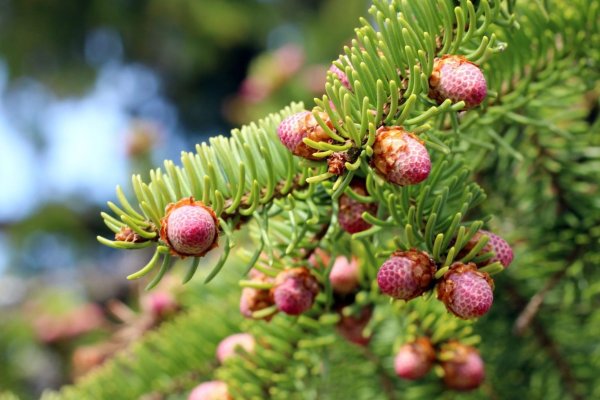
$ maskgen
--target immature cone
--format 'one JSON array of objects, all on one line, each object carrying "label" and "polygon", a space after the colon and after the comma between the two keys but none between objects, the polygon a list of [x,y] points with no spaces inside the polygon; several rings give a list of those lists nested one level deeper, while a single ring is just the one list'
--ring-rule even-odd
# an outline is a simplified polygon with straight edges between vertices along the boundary
[{"label": "immature cone", "polygon": [[384,127],[378,128],[373,149],[374,152],[372,160],[373,165],[378,172],[389,182],[402,186],[416,184],[426,179],[431,171],[431,163],[429,155],[422,141],[412,133],[406,131],[401,127]]},{"label": "immature cone", "polygon": [[193,197],[189,197],[174,203],[169,204],[166,208],[166,214],[161,220],[160,236],[162,241],[167,244],[172,254],[182,257],[190,256],[199,257],[204,256],[208,251],[217,246],[218,236],[218,221],[216,215],[212,209],[200,201],[194,201]]},{"label": "immature cone", "polygon": [[[259,289],[248,287],[243,287],[240,302],[240,313],[247,318],[253,318],[253,313],[272,306],[275,304],[271,290],[267,289]],[[274,279],[266,275],[255,269],[251,269],[249,273],[251,280],[267,283],[273,283]],[[272,317],[268,316],[263,319],[268,320]]]},{"label": "immature cone", "polygon": [[399,377],[410,380],[416,380],[421,378],[429,372],[435,361],[435,351],[429,338],[425,337],[421,337],[414,341],[403,345],[399,350],[394,361],[395,372]]},{"label": "immature cone", "polygon": [[299,315],[311,308],[315,298],[319,291],[319,286],[317,281],[306,268],[301,267],[286,270],[282,272],[277,276],[273,293],[275,303],[280,311],[290,315]]},{"label": "immature cone", "polygon": [[452,341],[445,345],[442,351],[442,360],[441,365],[444,371],[444,383],[448,388],[461,391],[466,391],[475,389],[480,386],[485,378],[485,370],[484,363],[476,349],[470,346],[467,346],[455,341]]},{"label": "immature cone", "polygon": [[489,240],[480,252],[479,254],[484,254],[488,252],[493,252],[495,255],[490,259],[477,264],[479,267],[487,265],[495,262],[499,262],[503,265],[505,269],[508,268],[512,261],[514,256],[513,252],[509,244],[501,237],[495,234],[485,230],[479,230],[466,244],[459,255],[466,255],[477,243],[483,235],[488,235]]},{"label": "immature cone", "polygon": [[351,257],[351,260],[344,256],[338,256],[334,262],[329,278],[333,291],[339,294],[348,294],[354,291],[359,286],[359,268],[358,261],[355,257]]},{"label": "immature cone", "polygon": [[428,254],[422,251],[414,249],[407,251],[396,251],[383,263],[378,272],[377,276],[377,280],[380,290],[384,293],[396,299],[409,300],[421,295],[430,287],[436,270],[435,264]]},{"label": "immature cone", "polygon": [[461,101],[465,101],[465,109],[473,108],[479,105],[485,98],[487,94],[487,84],[484,75],[479,67],[462,56],[454,55],[446,55],[435,60],[432,74],[429,79],[430,87],[429,96],[434,99],[440,104],[447,99],[457,102]]},{"label": "immature cone", "polygon": [[226,383],[222,381],[208,381],[197,386],[189,395],[188,400],[232,400],[232,397],[229,395]]},{"label": "immature cone", "polygon": [[[332,64],[329,69],[329,71],[336,75],[339,79],[342,85],[348,89],[348,90],[352,90],[348,77],[344,71],[336,66],[335,64]],[[347,60],[347,55],[343,57]]]},{"label": "immature cone", "polygon": [[[371,225],[362,218],[363,212],[368,212],[371,214],[375,214],[378,208],[376,203],[363,203],[356,200],[344,193],[340,197],[338,202],[339,206],[338,215],[338,223],[342,229],[351,234],[363,231],[371,227]],[[350,188],[359,195],[368,196],[365,181],[361,178],[355,178],[350,184]]]},{"label": "immature cone", "polygon": [[347,340],[352,343],[362,346],[366,346],[369,342],[371,338],[370,336],[364,336],[364,330],[368,323],[370,322],[373,310],[372,307],[365,307],[356,315],[351,315],[347,316],[340,312],[341,318],[336,327],[338,333]]},{"label": "immature cone", "polygon": [[331,258],[330,254],[321,248],[317,247],[310,255],[307,261],[310,266],[317,269],[326,269],[329,264]]},{"label": "immature cone", "polygon": [[493,302],[493,281],[489,274],[477,270],[476,264],[471,263],[465,264],[458,262],[451,265],[449,271],[444,275],[437,288],[438,295],[438,299],[442,301],[450,312],[462,319],[469,319],[481,317],[489,310]]},{"label": "immature cone", "polygon": [[174,295],[165,291],[158,291],[149,293],[141,299],[141,307],[144,312],[160,320],[173,314],[179,310],[180,305]]},{"label": "immature cone", "polygon": [[[319,124],[313,115],[311,111],[302,111],[285,118],[279,125],[277,131],[279,137],[281,141],[294,155],[313,160],[322,160],[312,155],[319,150],[310,147],[303,142],[304,137],[317,142],[326,141],[330,141],[331,139]],[[329,128],[334,129],[329,117],[326,113],[319,113],[321,118]]]},{"label": "immature cone", "polygon": [[255,341],[253,336],[247,333],[240,333],[231,335],[222,340],[219,344],[216,351],[216,356],[219,362],[222,363],[227,359],[236,356],[238,353],[238,349],[241,348],[247,353],[253,353],[255,346]]}]

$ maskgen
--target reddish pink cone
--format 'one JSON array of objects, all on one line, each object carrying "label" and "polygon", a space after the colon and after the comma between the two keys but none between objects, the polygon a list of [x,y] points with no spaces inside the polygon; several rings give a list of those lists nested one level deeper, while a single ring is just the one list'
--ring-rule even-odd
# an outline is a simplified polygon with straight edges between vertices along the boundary
[{"label": "reddish pink cone", "polygon": [[421,337],[414,341],[403,345],[399,350],[394,361],[395,372],[399,377],[410,380],[416,380],[421,378],[427,374],[432,367],[435,360],[435,351],[429,338],[425,337]]},{"label": "reddish pink cone", "polygon": [[430,87],[429,96],[434,99],[440,104],[448,98],[454,102],[465,101],[465,109],[477,107],[485,98],[487,94],[487,84],[484,75],[479,67],[462,56],[452,55],[446,55],[435,60],[432,74],[429,79]]},{"label": "reddish pink cone", "polygon": [[[242,289],[240,301],[240,313],[247,318],[253,318],[252,313],[274,305],[273,296],[270,289],[259,289],[246,287]],[[250,279],[254,281],[266,283],[273,283],[274,279],[264,274],[256,269],[251,269],[249,275]],[[272,316],[269,316],[263,319],[269,320]]]},{"label": "reddish pink cone", "polygon": [[[371,227],[371,225],[362,218],[362,212],[368,212],[374,215],[377,211],[377,203],[362,203],[352,198],[348,195],[344,193],[339,198],[338,222],[341,228],[351,234],[363,231]],[[368,196],[365,181],[359,178],[355,178],[350,184],[350,188],[359,195]]]},{"label": "reddish pink cone", "polygon": [[218,221],[216,215],[213,210],[200,201],[194,201],[193,196],[168,205],[166,209],[166,215],[161,219],[160,239],[168,245],[172,254],[182,257],[191,256],[200,257],[207,253],[208,251],[217,246],[218,236]]},{"label": "reddish pink cone", "polygon": [[431,170],[431,163],[429,155],[422,141],[412,133],[406,131],[401,127],[382,127],[378,129],[376,139],[373,148],[374,153],[372,161],[375,168],[387,181],[401,186],[412,185],[421,182],[427,178]]},{"label": "reddish pink cone", "polygon": [[459,254],[459,257],[463,257],[468,254],[477,243],[483,235],[487,235],[490,239],[478,255],[481,255],[490,252],[494,253],[494,257],[476,264],[480,267],[496,262],[500,262],[506,270],[512,262],[514,256],[513,252],[509,244],[501,237],[491,232],[484,230],[479,230],[466,244]]},{"label": "reddish pink cone", "polygon": [[361,346],[365,346],[369,343],[371,336],[364,336],[364,330],[370,321],[372,314],[372,307],[365,307],[357,315],[345,316],[340,311],[341,318],[336,327],[339,334],[350,342]]},{"label": "reddish pink cone", "polygon": [[377,281],[381,291],[386,294],[396,299],[409,300],[421,295],[430,287],[436,270],[435,265],[427,253],[414,249],[407,251],[396,251],[383,263],[378,272],[377,277]]},{"label": "reddish pink cone", "polygon": [[316,248],[309,257],[308,262],[311,267],[318,269],[324,269],[328,267],[330,260],[330,254],[320,248]]},{"label": "reddish pink cone", "polygon": [[330,281],[334,292],[341,294],[348,294],[354,291],[359,286],[359,269],[358,260],[353,256],[350,261],[346,256],[338,256],[333,265],[330,274]]},{"label": "reddish pink cone", "polygon": [[157,318],[161,319],[175,313],[179,308],[179,304],[173,294],[165,291],[156,291],[148,294],[141,299],[141,308],[147,313]]},{"label": "reddish pink cone", "polygon": [[[352,90],[352,88],[347,75],[346,74],[343,70],[339,68],[334,64],[333,63],[329,69],[330,73],[331,72],[337,76],[343,86],[347,88],[348,90]],[[347,55],[343,57],[347,59]]]},{"label": "reddish pink cone", "polygon": [[228,392],[227,386],[225,382],[221,381],[208,381],[197,386],[189,395],[188,400],[230,400],[232,399]]},{"label": "reddish pink cone", "polygon": [[441,365],[444,371],[444,383],[448,388],[461,391],[466,391],[478,388],[485,379],[485,368],[484,363],[476,349],[470,346],[467,346],[455,341],[452,341],[445,345],[442,351],[442,360]]},{"label": "reddish pink cone", "polygon": [[[306,145],[303,141],[305,137],[317,142],[331,140],[327,134],[321,127],[310,111],[302,111],[285,118],[279,125],[277,131],[279,137],[281,141],[294,155],[313,160],[321,160],[312,154],[319,151]],[[322,120],[327,124],[329,128],[334,129],[329,117],[326,113],[320,113]]]},{"label": "reddish pink cone", "polygon": [[438,294],[438,299],[442,301],[450,312],[462,319],[469,319],[481,317],[489,310],[493,302],[493,280],[487,273],[478,271],[476,265],[472,263],[464,264],[458,262],[453,264],[440,281],[437,288]]},{"label": "reddish pink cone", "polygon": [[280,311],[290,315],[298,315],[303,313],[311,308],[315,298],[319,291],[318,283],[306,268],[293,268],[282,272],[277,276],[275,286],[273,290],[273,295],[275,303]]},{"label": "reddish pink cone", "polygon": [[253,336],[247,333],[237,333],[239,334],[234,334],[227,337],[220,342],[217,348],[216,353],[217,358],[220,363],[222,363],[226,360],[237,355],[240,347],[247,353],[253,353],[255,346],[255,341]]},{"label": "reddish pink cone", "polygon": [[487,251],[491,251],[495,253],[495,256],[490,259],[487,263],[492,263],[497,261],[501,263],[505,267],[503,268],[508,268],[512,261],[514,256],[512,249],[508,243],[504,239],[497,235],[488,231],[480,230],[479,233],[480,234],[488,235],[490,239],[484,248],[484,249],[489,248]]}]

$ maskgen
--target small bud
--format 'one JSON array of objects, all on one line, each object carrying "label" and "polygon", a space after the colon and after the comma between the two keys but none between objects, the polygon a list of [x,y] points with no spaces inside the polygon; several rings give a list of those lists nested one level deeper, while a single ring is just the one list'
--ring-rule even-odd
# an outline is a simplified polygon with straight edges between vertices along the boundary
[{"label": "small bud", "polygon": [[429,338],[425,337],[421,337],[414,341],[403,345],[399,350],[395,358],[394,365],[396,374],[402,378],[410,380],[416,380],[421,378],[427,374],[432,367],[435,360],[435,351]]},{"label": "small bud", "polygon": [[478,264],[479,267],[487,265],[495,262],[499,262],[503,265],[505,269],[508,268],[512,261],[514,256],[513,252],[509,244],[501,237],[491,232],[484,230],[479,230],[469,241],[462,250],[461,253],[466,255],[477,243],[483,235],[487,235],[490,239],[480,252],[479,255],[489,252],[493,252],[494,256],[490,259]]},{"label": "small bud", "polygon": [[339,294],[348,294],[354,291],[359,286],[359,269],[358,260],[353,256],[350,261],[346,256],[338,256],[333,265],[330,274],[330,280],[333,291]]},{"label": "small bud", "polygon": [[406,131],[401,127],[382,127],[377,130],[377,134],[373,148],[373,155],[372,162],[376,170],[388,181],[397,185],[403,186],[416,184],[421,182],[427,178],[431,170],[431,163],[429,155],[423,143],[418,137],[411,133]]},{"label": "small bud", "polygon": [[454,55],[446,55],[435,60],[432,74],[429,79],[430,87],[429,96],[434,99],[440,104],[449,99],[455,102],[465,101],[465,109],[474,108],[481,104],[487,95],[487,84],[484,75],[479,67],[462,56]]},{"label": "small bud", "polygon": [[396,251],[383,263],[378,272],[377,277],[377,281],[381,291],[386,294],[396,299],[409,300],[421,295],[431,286],[436,269],[434,262],[427,253],[414,249],[407,251]]},{"label": "small bud", "polygon": [[[332,64],[329,69],[329,71],[336,75],[340,81],[343,86],[349,90],[352,90],[352,88],[347,75],[346,74],[343,70],[339,68],[334,64]],[[348,56],[342,56],[347,60],[348,60]]]},{"label": "small bud", "polygon": [[218,221],[216,215],[213,210],[200,201],[194,201],[193,196],[168,205],[166,209],[166,214],[161,221],[160,237],[163,242],[168,245],[172,254],[182,257],[190,256],[199,257],[204,256],[208,251],[217,246],[218,236]]},{"label": "small bud", "polygon": [[[378,208],[376,203],[363,203],[356,200],[344,193],[339,197],[338,223],[342,229],[351,234],[363,231],[371,227],[371,225],[362,218],[363,212],[368,212],[371,214],[375,214]],[[364,179],[356,178],[350,183],[350,188],[359,195],[368,196],[366,185]]]},{"label": "small bud", "polygon": [[278,309],[283,312],[290,315],[298,315],[308,310],[312,307],[314,300],[319,291],[319,284],[306,268],[293,268],[282,272],[277,276],[273,292],[273,296]]},{"label": "small bud", "polygon": [[[272,292],[268,289],[259,289],[248,287],[242,289],[240,301],[240,313],[247,318],[253,318],[253,313],[275,305]],[[251,269],[249,273],[251,280],[270,283],[274,281],[272,278],[255,269]],[[270,320],[271,316],[267,316],[264,320]]]},{"label": "small bud", "polygon": [[370,321],[372,314],[372,307],[365,307],[356,315],[351,315],[347,316],[340,312],[341,318],[336,327],[339,334],[350,342],[362,346],[366,346],[370,340],[370,336],[364,336],[364,330]]},{"label": "small bud", "polygon": [[226,383],[222,381],[209,381],[201,384],[196,387],[189,395],[188,400],[232,400],[232,397],[229,395]]},{"label": "small bud", "polygon": [[142,298],[141,303],[141,307],[144,312],[158,319],[162,319],[176,312],[179,308],[179,304],[173,295],[170,293],[162,291],[158,291],[149,293]]},{"label": "small bud", "polygon": [[489,274],[477,270],[477,267],[472,263],[465,264],[458,262],[451,265],[449,271],[444,275],[437,288],[438,298],[445,304],[447,309],[455,315],[463,319],[469,319],[481,317],[489,310],[493,302],[493,281]]},{"label": "small bud", "polygon": [[255,346],[255,341],[253,336],[247,333],[240,333],[231,335],[222,340],[219,344],[216,351],[216,355],[219,362],[222,363],[227,359],[233,357],[237,354],[238,348],[242,348],[246,353],[253,353]]},{"label": "small bud", "polygon": [[485,368],[484,363],[476,349],[470,346],[464,345],[456,341],[452,341],[445,345],[441,353],[442,359],[441,365],[444,372],[444,383],[448,388],[461,391],[466,391],[475,389],[480,386],[485,378]]},{"label": "small bud", "polygon": [[[304,143],[302,139],[307,138],[316,142],[324,141],[329,142],[331,139],[317,121],[311,111],[302,111],[285,118],[279,125],[277,131],[280,140],[294,155],[313,160],[321,160],[312,155],[319,150],[312,148]],[[320,117],[330,129],[334,129],[329,117],[326,113],[319,113]]]}]

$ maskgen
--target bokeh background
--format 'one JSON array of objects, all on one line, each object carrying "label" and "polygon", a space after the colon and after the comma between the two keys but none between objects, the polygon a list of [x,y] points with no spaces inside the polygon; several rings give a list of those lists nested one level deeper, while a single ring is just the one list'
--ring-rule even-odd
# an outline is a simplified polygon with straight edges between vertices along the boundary
[{"label": "bokeh background", "polygon": [[[150,301],[141,297],[138,286],[124,279],[147,256],[126,254],[100,246],[94,237],[107,233],[99,214],[113,198],[116,184],[128,188],[131,174],[146,174],[165,159],[179,160],[179,151],[192,150],[195,144],[273,112],[298,99],[310,104],[313,98],[322,96],[327,67],[339,56],[368,5],[365,0],[60,0],[0,0],[0,391],[12,391],[24,399],[37,398],[43,389],[61,387],[116,351],[101,344],[124,325],[135,326],[139,332],[152,328],[179,307],[172,289],[163,288],[164,297]],[[138,333],[129,333],[129,342]]]}]

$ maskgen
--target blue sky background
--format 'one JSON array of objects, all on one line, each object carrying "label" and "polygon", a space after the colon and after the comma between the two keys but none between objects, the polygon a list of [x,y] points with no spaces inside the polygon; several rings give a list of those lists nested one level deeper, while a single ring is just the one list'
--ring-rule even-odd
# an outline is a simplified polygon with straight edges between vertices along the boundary
[{"label": "blue sky background", "polygon": [[[120,44],[117,36],[101,31],[90,37],[86,46],[96,46],[94,51],[87,51],[89,63],[97,66],[98,73],[95,82],[82,95],[59,98],[42,84],[29,78],[22,78],[9,84],[6,65],[0,59],[0,183],[0,224],[11,224],[25,217],[37,207],[48,201],[62,201],[76,197],[102,206],[106,201],[114,198],[114,190],[117,183],[127,188],[132,170],[126,152],[127,136],[133,122],[140,119],[151,122],[160,127],[160,139],[152,160],[157,167],[165,158],[178,159],[179,151],[190,146],[178,135],[177,110],[161,95],[161,83],[157,75],[147,67],[139,64],[124,64],[120,59]],[[6,269],[9,257],[6,235],[0,233],[0,272]]]}]

